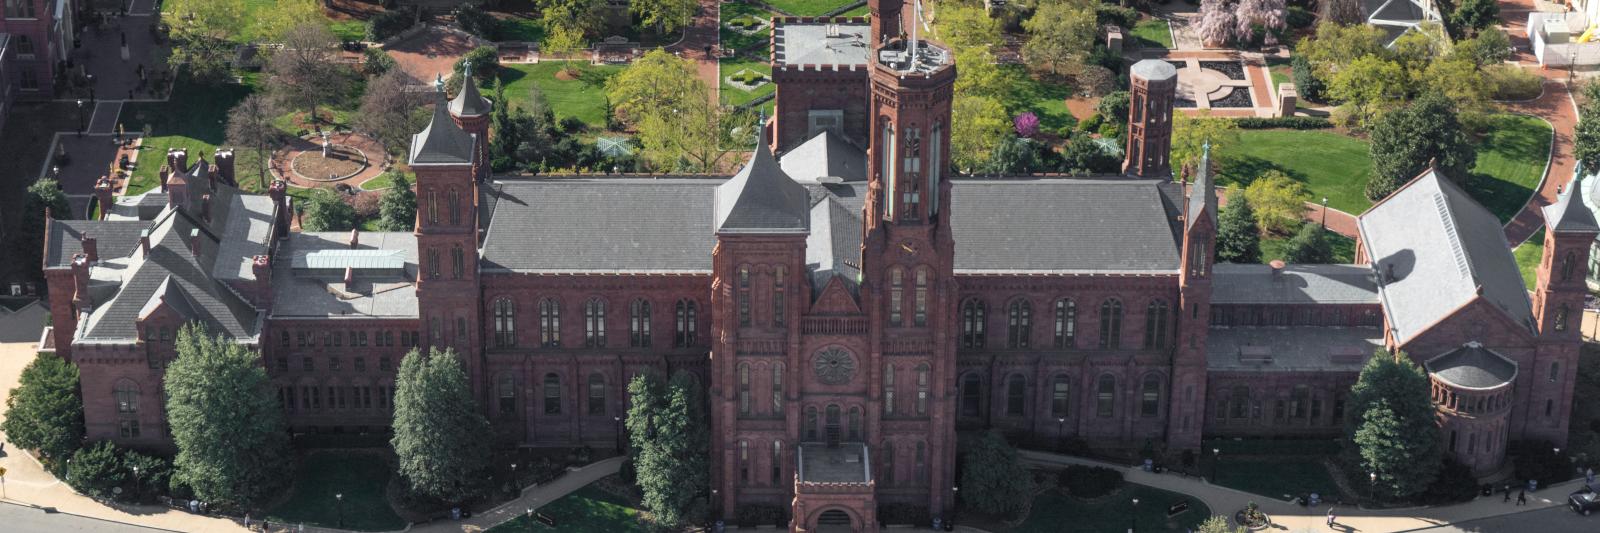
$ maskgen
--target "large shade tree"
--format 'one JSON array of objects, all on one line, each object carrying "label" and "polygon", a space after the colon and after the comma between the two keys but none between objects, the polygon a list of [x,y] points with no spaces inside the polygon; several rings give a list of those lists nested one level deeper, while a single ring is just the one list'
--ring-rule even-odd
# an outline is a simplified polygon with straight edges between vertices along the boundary
[{"label": "large shade tree", "polygon": [[257,353],[238,341],[209,333],[205,327],[193,322],[180,329],[176,340],[177,356],[165,371],[164,390],[167,397],[166,414],[172,438],[178,451],[174,464],[176,479],[192,489],[199,499],[227,506],[246,506],[278,490],[286,479],[287,439],[281,408],[269,390],[270,381]]},{"label": "large shade tree", "polygon": [[1218,231],[1216,241],[1216,261],[1226,263],[1256,263],[1260,261],[1260,231],[1248,198],[1243,194],[1235,193],[1229,195],[1228,202],[1219,216]]},{"label": "large shade tree", "polygon": [[1359,459],[1360,468],[1376,477],[1373,483],[1379,497],[1394,499],[1409,497],[1426,489],[1434,479],[1441,464],[1434,410],[1430,398],[1429,379],[1421,368],[1402,352],[1393,354],[1378,349],[1366,364],[1349,394],[1346,427],[1347,437]]},{"label": "large shade tree", "polygon": [[79,375],[77,367],[52,354],[41,354],[23,368],[19,378],[19,386],[11,390],[6,401],[7,410],[0,428],[11,443],[21,448],[39,451],[44,464],[53,468],[63,463],[80,444],[84,435],[83,407],[79,394]]},{"label": "large shade tree", "polygon": [[283,48],[273,53],[266,65],[272,81],[267,87],[268,93],[282,109],[303,110],[308,112],[313,123],[320,120],[316,112],[320,106],[337,102],[347,97],[355,82],[355,72],[343,63],[336,61],[340,43],[327,27],[321,24],[307,23],[290,28],[283,36]]},{"label": "large shade tree", "polygon": [[1020,462],[1016,449],[1011,446],[998,431],[991,430],[981,434],[967,443],[962,454],[961,496],[964,503],[980,511],[1005,516],[1014,516],[1028,504],[1033,489],[1032,476]]},{"label": "large shade tree", "polygon": [[229,110],[226,134],[228,142],[234,145],[247,148],[254,157],[259,186],[264,189],[267,185],[267,173],[271,152],[284,137],[284,133],[272,124],[277,114],[272,101],[259,94],[250,94]]},{"label": "large shade tree", "polygon": [[1366,188],[1366,196],[1373,201],[1380,200],[1433,164],[1448,177],[1463,184],[1477,160],[1475,149],[1458,119],[1455,106],[1448,98],[1437,93],[1426,93],[1405,107],[1385,114],[1378,121],[1371,134],[1370,154],[1373,161],[1373,172]]},{"label": "large shade tree", "polygon": [[663,383],[659,375],[652,372],[638,373],[629,384],[630,406],[626,423],[635,463],[636,481],[643,494],[643,502],[661,524],[671,526],[694,521],[705,508],[704,497],[709,489],[709,437],[700,387],[692,375],[680,371],[667,383]]},{"label": "large shade tree", "polygon": [[403,360],[396,380],[392,445],[399,463],[399,474],[411,493],[440,501],[454,503],[466,500],[481,488],[488,468],[490,425],[478,410],[470,388],[463,363],[454,351],[434,348],[426,353],[414,348]]}]

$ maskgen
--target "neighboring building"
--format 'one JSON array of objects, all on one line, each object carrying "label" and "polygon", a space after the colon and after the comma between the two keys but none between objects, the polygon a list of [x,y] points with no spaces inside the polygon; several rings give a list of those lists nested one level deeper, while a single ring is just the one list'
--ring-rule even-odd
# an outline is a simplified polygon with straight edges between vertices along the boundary
[{"label": "neighboring building", "polygon": [[[946,49],[899,37],[899,3],[872,1],[873,21],[780,19],[774,39],[779,111],[750,161],[734,177],[505,177],[480,186],[489,102],[471,90],[436,105],[428,128],[415,136],[407,159],[416,174],[419,209],[414,233],[290,233],[284,184],[264,198],[237,193],[230,154],[191,165],[183,151],[171,153],[162,191],[120,200],[102,221],[51,221],[45,257],[54,327],[43,346],[80,365],[90,438],[162,447],[160,378],[177,325],[196,320],[260,350],[294,432],[385,432],[398,360],[413,347],[453,347],[465,360],[474,392],[499,433],[530,447],[614,446],[627,405],[626,383],[641,371],[688,372],[707,385],[712,435],[713,513],[732,518],[751,505],[785,508],[795,529],[876,531],[880,505],[910,506],[943,515],[954,503],[957,429],[996,428],[1047,444],[1073,438],[1101,451],[1149,448],[1166,455],[1200,449],[1202,437],[1339,435],[1348,388],[1374,350],[1404,351],[1429,370],[1445,448],[1484,475],[1501,467],[1509,439],[1566,440],[1587,253],[1600,228],[1571,190],[1547,210],[1546,253],[1530,300],[1496,218],[1445,177],[1430,170],[1361,216],[1357,265],[1212,265],[1218,202],[1206,161],[1192,184],[1173,182],[1168,160],[1175,70],[1163,61],[1133,65],[1127,174],[1091,177],[1023,176],[963,180],[947,171],[951,90],[956,74]],[[784,89],[848,74],[867,87],[840,89],[865,103]]]},{"label": "neighboring building", "polygon": [[65,70],[74,41],[76,4],[75,0],[6,0],[0,7],[0,32],[9,35],[8,49],[0,64],[9,74],[5,80],[7,88],[5,102],[9,103],[11,97],[29,100],[54,98],[57,74]]}]

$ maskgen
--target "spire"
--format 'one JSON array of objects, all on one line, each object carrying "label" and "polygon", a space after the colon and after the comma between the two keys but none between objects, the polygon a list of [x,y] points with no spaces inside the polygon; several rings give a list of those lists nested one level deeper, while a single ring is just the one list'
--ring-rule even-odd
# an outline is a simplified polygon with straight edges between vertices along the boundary
[{"label": "spire", "polygon": [[472,75],[472,65],[470,60],[463,60],[462,88],[455,99],[450,102],[449,110],[455,117],[473,117],[485,115],[492,110],[492,104],[482,97]]},{"label": "spire", "polygon": [[413,135],[409,161],[411,165],[428,164],[470,165],[473,161],[475,139],[472,134],[466,132],[459,127],[449,114],[449,103],[446,98],[441,75],[435,81],[435,99],[434,112],[429,124],[422,132]]},{"label": "spire", "polygon": [[1556,202],[1542,209],[1547,228],[1554,232],[1600,232],[1600,227],[1590,209],[1584,205],[1583,184],[1585,178],[1581,161],[1575,169],[1573,178],[1566,189],[1559,193]]},{"label": "spire", "polygon": [[1201,159],[1197,168],[1195,178],[1189,193],[1189,202],[1186,211],[1185,229],[1191,228],[1199,219],[1202,212],[1208,216],[1215,223],[1216,219],[1217,201],[1210,168],[1209,157],[1210,148],[1208,140],[1203,144]]},{"label": "spire", "polygon": [[764,115],[757,119],[758,140],[754,156],[733,178],[718,186],[715,192],[716,233],[809,233],[810,196],[805,188],[787,175],[773,156],[766,138],[766,121]]}]

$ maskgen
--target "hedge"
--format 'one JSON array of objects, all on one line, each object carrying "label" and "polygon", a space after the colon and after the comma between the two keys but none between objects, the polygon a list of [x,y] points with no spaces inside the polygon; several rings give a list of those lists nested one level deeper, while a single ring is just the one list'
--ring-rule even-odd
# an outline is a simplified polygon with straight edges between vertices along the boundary
[{"label": "hedge", "polygon": [[409,28],[414,21],[414,16],[408,12],[401,10],[386,11],[369,19],[366,33],[367,41],[381,41],[398,34]]},{"label": "hedge", "polygon": [[1299,116],[1287,117],[1268,118],[1258,117],[1245,117],[1232,119],[1238,127],[1244,129],[1292,129],[1301,130],[1324,129],[1333,127],[1332,122],[1323,117]]},{"label": "hedge", "polygon": [[1060,486],[1066,490],[1068,494],[1081,499],[1092,499],[1112,493],[1121,487],[1124,481],[1121,472],[1109,468],[1080,465],[1070,465],[1060,472],[1058,479]]}]

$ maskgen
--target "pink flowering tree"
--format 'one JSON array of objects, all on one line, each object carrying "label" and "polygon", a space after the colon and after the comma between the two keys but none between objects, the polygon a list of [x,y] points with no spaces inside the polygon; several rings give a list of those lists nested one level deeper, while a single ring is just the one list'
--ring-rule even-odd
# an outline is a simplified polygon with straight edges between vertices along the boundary
[{"label": "pink flowering tree", "polygon": [[1201,18],[1196,28],[1204,45],[1208,47],[1220,47],[1235,43],[1246,43],[1252,40],[1257,26],[1266,30],[1265,44],[1272,46],[1278,44],[1273,30],[1280,30],[1286,26],[1286,0],[1203,0],[1200,12]]},{"label": "pink flowering tree", "polygon": [[1039,132],[1039,120],[1036,114],[1030,111],[1025,111],[1015,117],[1013,122],[1015,132],[1019,137],[1028,138],[1034,137]]},{"label": "pink flowering tree", "polygon": [[1235,13],[1234,2],[1230,0],[1203,0],[1200,9],[1200,20],[1196,27],[1203,45],[1207,47],[1222,47],[1234,40],[1234,36],[1239,24]]}]

